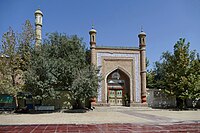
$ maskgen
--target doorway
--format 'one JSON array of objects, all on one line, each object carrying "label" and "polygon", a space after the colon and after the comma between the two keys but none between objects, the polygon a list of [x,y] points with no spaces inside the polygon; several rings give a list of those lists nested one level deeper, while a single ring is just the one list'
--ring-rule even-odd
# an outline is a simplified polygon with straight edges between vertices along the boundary
[{"label": "doorway", "polygon": [[129,99],[126,98],[129,97],[130,91],[130,85],[129,78],[124,72],[119,69],[115,70],[111,73],[108,75],[107,80],[107,90],[108,94],[107,101],[111,106],[120,106],[127,105],[126,103],[131,99],[127,98]]}]

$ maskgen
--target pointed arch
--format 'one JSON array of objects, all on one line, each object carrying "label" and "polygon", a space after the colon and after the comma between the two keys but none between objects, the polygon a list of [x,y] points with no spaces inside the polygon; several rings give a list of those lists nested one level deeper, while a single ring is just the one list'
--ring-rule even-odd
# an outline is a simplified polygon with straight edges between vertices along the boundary
[{"label": "pointed arch", "polygon": [[109,75],[113,72],[118,69],[125,73],[129,78],[130,80],[130,75],[126,70],[119,66],[116,67],[110,71],[106,74],[105,79],[107,79],[108,75]]},{"label": "pointed arch", "polygon": [[[116,67],[110,71],[106,73],[104,80],[105,78],[104,82],[105,80],[105,91],[104,89],[105,93],[105,102],[106,100],[108,104],[109,102],[109,96],[108,98],[109,94],[108,95],[109,91],[108,86],[108,81],[109,75],[116,71],[117,70],[121,71],[121,73],[124,78],[122,80],[126,81],[125,82],[123,86],[124,86],[123,88],[123,92],[126,92],[126,94],[128,94],[130,98],[130,92],[132,93],[131,89],[130,91],[132,85],[131,78],[131,76],[126,70],[119,66],[118,66]],[[123,97],[124,95],[125,93],[123,93]]]}]

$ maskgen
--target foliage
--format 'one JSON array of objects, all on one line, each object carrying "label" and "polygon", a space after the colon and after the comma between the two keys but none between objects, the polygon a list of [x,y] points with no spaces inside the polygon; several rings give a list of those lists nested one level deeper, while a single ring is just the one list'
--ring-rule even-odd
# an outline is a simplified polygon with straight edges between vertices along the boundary
[{"label": "foliage", "polygon": [[147,88],[155,88],[156,86],[155,76],[156,76],[154,71],[152,70],[148,70],[147,73],[146,77],[147,75],[146,79],[147,77]]},{"label": "foliage", "polygon": [[[153,69],[147,69],[146,78],[147,84],[147,88],[155,88],[156,87],[155,76],[155,71],[151,70]],[[149,61],[146,57],[146,67],[148,68],[149,66]]]},{"label": "foliage", "polygon": [[20,56],[20,69],[24,71],[26,71],[30,65],[29,62],[30,64],[31,52],[32,47],[33,49],[34,44],[34,40],[35,36],[33,27],[28,19],[27,21],[26,19],[26,21],[22,28],[22,33],[18,34],[18,38],[16,39],[18,39],[19,47],[18,52]]},{"label": "foliage", "polygon": [[198,101],[200,98],[200,61],[199,54],[197,54],[197,58],[195,58],[197,59],[193,58],[194,56],[192,55],[192,60],[190,66],[188,78],[188,88],[190,88],[190,92],[188,93],[188,97],[191,99]]},{"label": "foliage", "polygon": [[0,87],[0,93],[16,94],[16,93],[18,89],[17,85],[15,81],[15,77],[18,73],[17,69],[19,68],[19,56],[17,53],[17,49],[16,36],[14,32],[10,26],[8,32],[4,33],[3,37],[2,38],[1,56],[0,63],[0,72],[1,76]]},{"label": "foliage", "polygon": [[96,95],[97,89],[98,81],[95,70],[87,63],[86,58],[86,51],[83,43],[81,39],[76,36],[71,36],[69,37],[64,34],[53,33],[49,35],[48,39],[45,40],[43,45],[38,49],[33,50],[32,55],[31,62],[31,66],[28,70],[26,74],[26,80],[25,80],[28,91],[31,91],[34,96],[40,99],[51,98],[57,98],[59,92],[63,90],[67,91],[69,95],[70,101],[74,108],[80,108],[83,101],[88,98]]},{"label": "foliage", "polygon": [[86,49],[86,61],[89,65],[91,62],[91,50],[90,49]]},{"label": "foliage", "polygon": [[22,81],[21,77],[22,77],[25,66],[28,67],[28,63],[30,59],[30,53],[31,45],[33,41],[34,37],[34,31],[32,26],[28,20],[27,20],[23,26],[23,30],[22,33],[18,34],[13,31],[11,27],[9,29],[2,37],[1,53],[0,54],[1,55],[0,62],[0,80],[1,78],[0,85],[0,93],[17,95],[17,92],[21,91],[23,82]]},{"label": "foliage", "polygon": [[190,44],[189,43],[185,44],[185,39],[181,38],[174,46],[174,50],[173,54],[167,51],[162,54],[162,62],[157,62],[156,61],[155,66],[156,64],[154,72],[156,73],[154,80],[155,79],[157,87],[165,89],[166,92],[172,95],[175,95],[177,99],[177,103],[180,108],[184,107],[186,99],[190,98],[195,99],[195,98],[199,99],[200,97],[200,85],[199,87],[200,82],[199,78],[200,72],[200,62],[198,54],[194,51],[190,51],[189,48]]}]

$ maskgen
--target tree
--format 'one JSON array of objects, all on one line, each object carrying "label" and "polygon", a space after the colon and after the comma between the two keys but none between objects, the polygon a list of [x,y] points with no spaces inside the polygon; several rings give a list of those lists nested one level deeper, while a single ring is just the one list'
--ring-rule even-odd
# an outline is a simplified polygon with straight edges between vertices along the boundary
[{"label": "tree", "polygon": [[197,58],[193,58],[195,57],[195,53],[194,50],[191,54],[191,62],[189,70],[188,80],[189,80],[188,86],[189,90],[188,97],[194,101],[195,102],[197,102],[200,98],[200,61],[199,54],[197,54]]},{"label": "tree", "polygon": [[190,51],[189,48],[190,44],[189,43],[185,44],[185,39],[181,38],[174,46],[174,50],[173,54],[169,52],[168,51],[163,53],[162,58],[162,62],[156,62],[156,69],[155,67],[156,74],[155,79],[159,88],[163,88],[166,92],[172,95],[175,95],[177,100],[177,105],[180,109],[186,106],[186,99],[191,98],[200,98],[200,88],[199,86],[200,82],[199,77],[200,73],[199,68],[200,63],[199,61],[198,54],[194,51]]},{"label": "tree", "polygon": [[69,37],[64,34],[53,33],[49,35],[48,39],[45,40],[43,45],[38,49],[33,50],[32,55],[31,62],[31,66],[28,70],[26,74],[26,79],[25,81],[27,89],[33,93],[35,97],[39,97],[41,99],[55,97],[56,99],[58,91],[66,90],[69,96],[70,102],[74,108],[81,108],[84,100],[90,97],[95,96],[97,91],[98,79],[95,72],[94,68],[87,63],[86,58],[86,52],[84,44],[81,39],[76,36],[71,36]]},{"label": "tree", "polygon": [[33,50],[31,53],[31,59],[30,63],[31,67],[28,67],[27,71],[24,72],[25,78],[24,76],[25,82],[25,90],[29,92],[31,92],[35,99],[39,100],[41,101],[45,99],[52,98],[52,99],[56,98],[56,93],[53,87],[53,86],[55,83],[55,77],[49,72],[50,68],[49,64],[49,60],[46,54],[47,52],[45,48],[43,47],[42,46],[41,51],[37,51],[37,49]]},{"label": "tree", "polygon": [[18,54],[17,53],[17,49],[16,36],[14,32],[10,26],[8,32],[4,33],[3,37],[2,38],[1,56],[0,67],[1,80],[0,85],[1,93],[6,93],[15,95],[19,90],[19,87],[15,80],[16,75],[20,73],[20,71],[18,71],[19,65],[19,59],[20,59]]},{"label": "tree", "polygon": [[[156,74],[155,76],[155,71],[153,69],[147,69],[146,82],[147,80],[147,88],[155,88],[156,86],[155,78]],[[149,61],[146,57],[146,67],[148,68],[149,66]]]},{"label": "tree", "polygon": [[72,85],[70,93],[69,92],[71,99],[71,103],[73,106],[73,108],[82,108],[82,106],[81,102],[86,100],[86,99],[95,97],[97,92],[98,82],[97,74],[92,66],[86,66],[86,67],[82,69],[77,73],[76,78],[73,82]]},{"label": "tree", "polygon": [[29,63],[30,61],[30,52],[33,45],[34,37],[34,31],[32,26],[29,20],[26,20],[26,21],[22,28],[22,32],[18,34],[13,31],[11,27],[9,27],[9,29],[2,37],[1,53],[0,54],[1,55],[0,62],[0,80],[1,78],[0,85],[0,92],[3,93],[12,94],[16,96],[17,92],[21,91],[23,83],[22,76],[23,78],[23,72],[27,70],[28,67],[30,67]]},{"label": "tree", "polygon": [[33,48],[35,40],[35,36],[33,27],[30,22],[31,21],[27,20],[26,21],[22,28],[22,33],[18,34],[17,38],[19,46],[18,52],[20,56],[20,68],[22,71],[26,71],[30,66],[31,50]]},{"label": "tree", "polygon": [[156,87],[155,76],[155,72],[152,70],[148,70],[147,73],[147,78],[146,76],[147,80],[147,88],[155,88]]},{"label": "tree", "polygon": [[90,49],[86,49],[86,60],[89,65],[91,62],[91,50]]}]

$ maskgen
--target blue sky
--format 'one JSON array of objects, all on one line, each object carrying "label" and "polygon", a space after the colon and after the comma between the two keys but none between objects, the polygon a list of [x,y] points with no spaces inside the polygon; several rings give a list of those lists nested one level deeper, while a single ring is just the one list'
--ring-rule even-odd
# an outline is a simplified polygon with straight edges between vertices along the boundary
[{"label": "blue sky", "polygon": [[44,15],[43,20],[43,38],[45,38],[45,33],[58,31],[57,32],[65,33],[69,35],[76,34],[79,36],[84,38],[84,42],[89,46],[89,35],[88,33],[91,28],[92,23],[94,23],[97,34],[97,45],[114,46],[138,46],[138,34],[140,31],[142,26],[147,35],[147,55],[152,67],[154,62],[160,59],[162,52],[167,51],[172,51],[175,43],[180,37],[184,38],[191,43],[191,49],[195,49],[200,53],[200,0],[98,0],[100,1],[94,0],[0,0],[0,36],[7,31],[9,26],[10,26],[16,31],[20,32],[22,26],[26,19],[29,19],[34,25],[34,13],[37,8],[41,9]]}]

